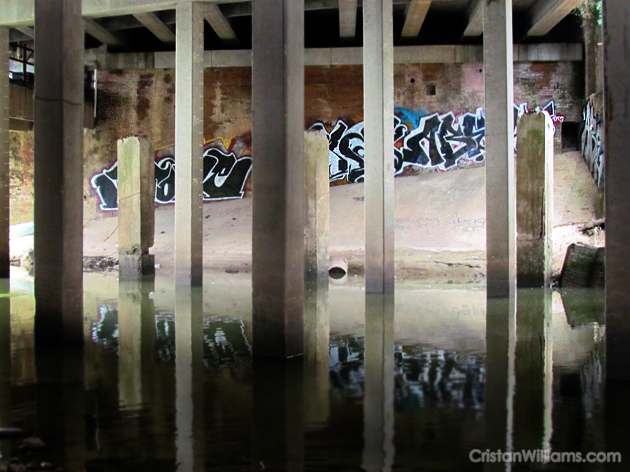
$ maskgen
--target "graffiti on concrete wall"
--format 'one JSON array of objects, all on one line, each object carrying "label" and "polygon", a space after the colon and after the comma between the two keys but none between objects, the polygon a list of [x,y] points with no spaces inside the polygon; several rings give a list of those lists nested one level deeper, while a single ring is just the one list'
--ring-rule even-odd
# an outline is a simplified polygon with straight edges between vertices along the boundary
[{"label": "graffiti on concrete wall", "polygon": [[[445,171],[461,166],[479,165],[485,161],[485,110],[479,107],[476,111],[457,115],[452,112],[442,114],[436,113],[430,114],[424,111],[413,111],[403,108],[396,108],[394,120],[394,161],[395,175],[403,175],[409,170],[423,169]],[[331,182],[342,181],[353,183],[364,181],[364,122],[352,124],[340,119],[333,126],[320,121],[313,124],[309,129],[324,132],[329,140],[329,173]],[[551,101],[543,107],[536,107],[536,111],[547,111],[555,123],[562,123],[565,117],[557,113],[555,103]],[[514,104],[515,126],[515,138],[518,118],[531,110],[526,103]]]},{"label": "graffiti on concrete wall", "polygon": [[604,188],[604,153],[603,130],[603,120],[597,113],[593,99],[589,98],[584,105],[582,119],[581,148],[582,154],[599,189]]},{"label": "graffiti on concrete wall", "polygon": [[[203,200],[208,201],[242,198],[245,192],[245,186],[252,167],[252,159],[247,153],[248,145],[237,139],[226,141],[219,139],[204,146],[203,159]],[[155,169],[155,202],[159,204],[167,204],[175,201],[175,175],[176,165],[173,151],[161,154],[156,152]],[[117,184],[117,161],[112,166],[93,176],[91,180],[91,184],[99,199],[99,208],[104,211],[112,211],[117,210],[118,197]]]}]

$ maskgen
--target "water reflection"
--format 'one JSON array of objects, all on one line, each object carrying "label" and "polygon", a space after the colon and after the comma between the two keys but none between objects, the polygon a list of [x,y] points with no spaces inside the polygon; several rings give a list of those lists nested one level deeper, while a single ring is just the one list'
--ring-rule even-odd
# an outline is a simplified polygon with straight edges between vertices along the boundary
[{"label": "water reflection", "polygon": [[203,328],[203,299],[201,291],[195,288],[180,288],[176,291],[175,306],[175,315],[176,353],[175,366],[176,388],[176,430],[177,470],[183,472],[195,472],[204,470],[204,431],[203,427],[204,407],[203,380],[203,350],[204,345]]},{"label": "water reflection", "polygon": [[[311,299],[318,335],[304,340],[308,355],[286,362],[251,359],[251,308],[219,285],[201,292],[167,292],[158,277],[155,287],[113,285],[86,302],[86,349],[67,356],[34,350],[32,303],[12,298],[12,322],[0,316],[0,335],[13,349],[0,348],[0,369],[0,380],[13,386],[0,394],[0,424],[21,427],[51,444],[45,459],[53,464],[86,471],[267,470],[483,470],[485,465],[469,462],[471,449],[542,447],[547,444],[555,451],[603,451],[610,442],[603,416],[603,328],[590,308],[578,322],[568,322],[559,293],[550,301],[537,291],[518,293],[518,305],[506,301],[485,305],[485,293],[473,290],[441,290],[407,287],[398,291],[395,299],[367,297],[353,286],[336,287]],[[0,441],[4,456],[16,454],[16,442]],[[556,467],[548,464],[544,470],[581,470]],[[511,470],[530,470],[539,466],[529,465]],[[38,379],[30,363],[35,358]]]}]

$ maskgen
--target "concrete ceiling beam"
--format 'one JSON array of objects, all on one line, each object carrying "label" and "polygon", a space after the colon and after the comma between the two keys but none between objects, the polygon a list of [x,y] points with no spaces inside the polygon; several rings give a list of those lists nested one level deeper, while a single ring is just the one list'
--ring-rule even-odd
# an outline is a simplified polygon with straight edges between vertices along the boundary
[{"label": "concrete ceiling beam", "polygon": [[406,39],[412,39],[417,37],[421,29],[432,2],[431,0],[412,0],[407,9],[405,21],[401,35],[401,38]]},{"label": "concrete ceiling beam", "polygon": [[137,13],[133,16],[145,27],[163,43],[169,45],[175,43],[175,35],[166,24],[162,22],[156,14],[151,12],[147,12],[143,13]]},{"label": "concrete ceiling beam", "polygon": [[340,38],[348,40],[354,39],[356,35],[357,12],[358,6],[358,0],[339,0],[338,4],[339,10],[339,28]]},{"label": "concrete ceiling beam", "polygon": [[207,23],[209,24],[226,46],[238,46],[239,42],[235,32],[217,4],[208,4],[204,6],[204,17]]},{"label": "concrete ceiling beam", "polygon": [[84,18],[85,32],[107,46],[118,46],[127,49],[129,49],[123,42],[108,30],[94,20],[89,18]]},{"label": "concrete ceiling beam", "polygon": [[14,28],[18,31],[31,38],[34,38],[35,36],[34,28],[30,26],[17,26]]},{"label": "concrete ceiling beam", "polygon": [[465,37],[476,37],[483,34],[484,19],[483,21],[484,4],[484,0],[471,0],[471,1],[467,9],[467,13],[468,23],[463,35]]},{"label": "concrete ceiling beam", "polygon": [[[132,15],[137,13],[152,12],[171,9],[175,8],[177,4],[186,3],[191,3],[197,1],[202,1],[206,3],[220,3],[222,4],[242,2],[244,0],[83,0],[82,5],[82,16],[87,17],[98,18],[111,16]],[[34,24],[34,0],[3,0],[0,12],[0,26],[30,25]]]},{"label": "concrete ceiling beam", "polygon": [[529,24],[527,36],[534,37],[544,36],[550,32],[557,24],[576,8],[582,4],[582,0],[538,0],[532,6],[527,13],[529,20]]}]

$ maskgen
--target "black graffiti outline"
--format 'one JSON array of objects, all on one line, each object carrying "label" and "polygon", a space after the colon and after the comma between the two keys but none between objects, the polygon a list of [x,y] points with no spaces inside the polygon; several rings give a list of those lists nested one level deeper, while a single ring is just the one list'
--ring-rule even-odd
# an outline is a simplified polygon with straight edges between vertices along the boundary
[{"label": "black graffiti outline", "polygon": [[[253,162],[251,156],[243,156],[237,157],[234,152],[226,152],[216,147],[208,147],[202,156],[204,164],[203,179],[203,201],[210,201],[243,198],[247,180],[250,174]],[[116,211],[118,206],[117,171],[118,163],[116,160],[110,167],[95,175],[90,180],[91,186],[95,191],[99,200],[99,210],[104,211]],[[175,178],[176,164],[173,156],[166,156],[155,162],[155,194],[154,201],[158,204],[167,204],[175,202]]]}]

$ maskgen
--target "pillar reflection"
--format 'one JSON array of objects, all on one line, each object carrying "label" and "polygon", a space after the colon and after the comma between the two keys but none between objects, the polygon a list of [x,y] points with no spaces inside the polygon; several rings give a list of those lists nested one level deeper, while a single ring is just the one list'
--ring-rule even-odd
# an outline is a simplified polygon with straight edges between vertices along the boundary
[{"label": "pillar reflection", "polygon": [[61,465],[64,470],[84,470],[86,457],[86,411],[84,357],[84,348],[82,344],[52,345],[46,342],[35,344],[36,386],[36,414],[37,422],[34,435],[42,439],[50,452],[50,462],[55,465]]},{"label": "pillar reflection", "polygon": [[328,307],[328,274],[324,272],[324,277],[319,277],[315,280],[306,280],[305,323],[304,390],[309,393],[304,398],[305,425],[325,424],[328,418],[330,408],[329,395],[329,351],[330,317]]},{"label": "pillar reflection", "polygon": [[144,403],[150,403],[150,396],[153,390],[153,368],[155,361],[156,327],[155,322],[155,308],[154,303],[150,295],[154,288],[154,284],[150,282],[141,283],[129,281],[120,281],[119,286],[118,323],[118,347],[119,353],[118,364],[119,399],[121,407],[130,406],[137,407]]},{"label": "pillar reflection", "polygon": [[203,424],[204,414],[203,381],[203,295],[200,287],[178,287],[175,297],[175,343],[176,357],[175,364],[176,386],[176,428],[177,470],[181,472],[204,471]]},{"label": "pillar reflection", "polygon": [[253,357],[253,419],[252,444],[253,456],[252,470],[283,470],[298,472],[304,470],[303,371],[303,358],[297,357],[286,359],[261,358]]},{"label": "pillar reflection", "polygon": [[[12,360],[11,351],[11,327],[10,298],[0,298],[0,427],[11,427],[11,389],[12,371],[11,364]],[[9,293],[9,279],[2,279],[0,282],[0,293],[5,294]],[[10,453],[7,442],[1,442],[0,457],[7,457]]]},{"label": "pillar reflection", "polygon": [[365,386],[364,409],[364,437],[363,468],[368,472],[373,471],[390,470],[393,464],[394,456],[394,445],[393,441],[394,429],[394,353],[395,349],[394,338],[394,295],[367,294],[366,295],[365,334]]},{"label": "pillar reflection", "polygon": [[[515,383],[516,312],[516,311],[516,297],[508,298],[487,298],[486,336],[486,368],[485,399],[486,447],[492,451],[511,451],[513,447],[513,402]],[[512,466],[508,463],[498,463],[484,463],[484,471],[510,471]]]},{"label": "pillar reflection", "polygon": [[550,328],[552,308],[552,295],[550,289],[518,289],[516,323],[515,374],[516,390],[514,396],[514,446],[516,450],[526,449],[530,450],[549,449],[552,430],[552,346],[550,334]]}]

